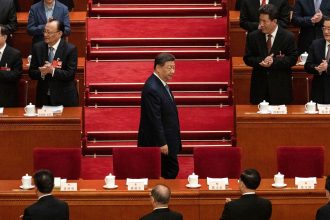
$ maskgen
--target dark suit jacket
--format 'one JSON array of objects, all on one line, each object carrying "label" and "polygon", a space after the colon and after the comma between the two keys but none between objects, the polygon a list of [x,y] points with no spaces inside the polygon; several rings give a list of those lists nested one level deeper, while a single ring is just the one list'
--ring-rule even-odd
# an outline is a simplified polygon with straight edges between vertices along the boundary
[{"label": "dark suit jacket", "polygon": [[[58,1],[67,6],[69,11],[73,11],[72,10],[74,7],[74,1],[72,0],[58,0]],[[40,2],[40,0],[34,0],[34,4],[38,2]]]},{"label": "dark suit jacket", "polygon": [[182,220],[183,218],[182,214],[179,213],[174,211],[169,210],[169,208],[165,208],[161,209],[157,209],[150,213],[146,215],[139,219],[142,220]]},{"label": "dark suit jacket", "polygon": [[33,45],[32,54],[32,58],[29,70],[29,75],[31,79],[38,80],[37,91],[37,106],[41,106],[47,103],[47,94],[48,88],[50,91],[50,97],[52,105],[57,106],[57,105],[70,106],[78,106],[78,95],[75,82],[75,74],[77,67],[77,48],[73,45],[67,42],[62,38],[54,56],[54,60],[59,59],[62,63],[62,68],[56,68],[53,77],[50,73],[46,75],[45,79],[41,79],[41,74],[38,68],[44,65],[46,60],[48,62],[48,45],[43,42],[39,42]]},{"label": "dark suit jacket", "polygon": [[294,37],[292,33],[278,26],[278,30],[271,49],[270,54],[274,54],[273,60],[273,64],[268,68],[260,66],[259,63],[268,55],[266,41],[266,36],[259,30],[257,30],[248,34],[246,42],[246,49],[244,59],[245,63],[253,68],[251,79],[250,98],[250,102],[253,104],[257,104],[265,100],[274,105],[285,104],[289,104],[292,100],[292,95],[291,66],[295,65],[297,60],[297,52],[295,44]]},{"label": "dark suit jacket", "polygon": [[327,204],[318,209],[316,215],[316,220],[329,220],[330,218],[330,203]]},{"label": "dark suit jacket", "polygon": [[166,144],[168,145],[170,155],[176,155],[180,151],[182,147],[180,135],[180,128],[177,108],[175,102],[171,98],[161,81],[153,73],[146,81],[142,91],[141,106],[141,115],[139,131],[138,136],[138,146],[162,146]]},{"label": "dark suit jacket", "polygon": [[67,203],[58,199],[51,195],[40,198],[36,203],[35,203],[25,209],[24,212],[23,220],[69,220],[69,208]]},{"label": "dark suit jacket", "polygon": [[17,30],[18,23],[17,22],[16,9],[13,0],[0,0],[0,6],[1,4],[0,11],[0,24],[4,25],[9,31],[11,33],[12,33],[16,30]]},{"label": "dark suit jacket", "polygon": [[[240,27],[241,27],[249,32],[253,31],[258,29],[259,21],[259,16],[260,0],[243,0],[241,1],[240,16]],[[288,2],[288,0],[269,0],[269,4],[272,4],[278,8],[279,14],[278,23],[281,27],[285,28],[288,26],[289,20],[289,14],[290,8]]]},{"label": "dark suit jacket", "polygon": [[270,219],[272,212],[272,206],[270,201],[266,199],[259,197],[255,194],[250,194],[248,195],[244,195],[239,198],[241,199],[231,201],[231,202],[226,203],[221,217],[220,220],[266,220]]},{"label": "dark suit jacket", "polygon": [[[33,43],[35,43],[43,40],[44,38],[43,33],[46,23],[47,23],[47,19],[44,6],[44,1],[41,1],[31,6],[29,13],[27,28],[28,33],[32,36],[33,36]],[[68,8],[64,5],[56,0],[52,17],[63,22],[65,27],[64,35],[66,36],[70,34],[71,29],[70,28],[70,24]]]},{"label": "dark suit jacket", "polygon": [[[17,91],[18,87],[18,82],[21,77],[22,73],[22,59],[20,51],[17,50],[7,45],[1,58],[0,65],[0,106],[3,107],[16,107],[18,103]],[[6,66],[10,69],[9,71],[5,70],[1,70],[1,68]]]},{"label": "dark suit jacket", "polygon": [[[300,27],[300,32],[298,38],[298,50],[299,54],[303,53],[308,51],[309,47],[314,39],[323,38],[322,28],[323,20],[318,23],[314,24],[311,22],[311,19],[315,13],[314,0],[296,0],[293,13],[292,23]],[[330,0],[322,0],[320,7],[321,12],[322,11],[323,15],[330,16]]]},{"label": "dark suit jacket", "polygon": [[330,104],[330,65],[328,65],[328,70],[320,75],[318,71],[314,69],[317,66],[325,59],[325,51],[326,41],[323,39],[316,39],[318,40],[314,40],[310,48],[308,54],[309,52],[308,57],[305,64],[305,71],[309,73],[314,75],[313,78],[312,84],[311,99],[315,102],[322,104]]}]

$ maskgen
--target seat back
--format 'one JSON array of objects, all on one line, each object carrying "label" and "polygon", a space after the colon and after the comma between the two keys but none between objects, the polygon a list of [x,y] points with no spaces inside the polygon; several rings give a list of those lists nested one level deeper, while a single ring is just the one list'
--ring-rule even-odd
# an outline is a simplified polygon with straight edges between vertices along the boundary
[{"label": "seat back", "polygon": [[81,159],[82,155],[81,152],[81,148],[34,148],[33,152],[33,156],[34,170],[36,171],[40,169],[47,169],[51,171],[55,177],[67,178],[68,179],[79,179],[81,170]]},{"label": "seat back", "polygon": [[238,147],[195,147],[194,150],[194,170],[197,175],[199,175],[199,178],[213,177],[214,178],[222,178],[226,177],[231,178],[239,178],[241,171],[241,149]]},{"label": "seat back", "polygon": [[286,178],[303,177],[322,177],[324,174],[324,152],[325,150],[323,146],[281,146],[277,148],[277,165],[278,171],[285,175]]},{"label": "seat back", "polygon": [[159,147],[136,147],[132,148],[126,147],[124,148],[113,148],[113,171],[117,179],[134,178],[145,178],[156,179],[160,178],[161,172],[161,153]]}]

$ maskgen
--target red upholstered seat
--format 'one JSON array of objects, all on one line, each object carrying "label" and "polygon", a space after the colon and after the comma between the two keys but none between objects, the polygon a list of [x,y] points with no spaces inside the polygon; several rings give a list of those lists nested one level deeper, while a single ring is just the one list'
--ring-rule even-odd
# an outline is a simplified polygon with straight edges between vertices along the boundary
[{"label": "red upholstered seat", "polygon": [[323,146],[282,146],[277,148],[277,163],[278,171],[285,175],[286,178],[303,177],[322,177],[324,174],[324,154],[325,150]]},{"label": "red upholstered seat", "polygon": [[226,177],[231,178],[237,178],[240,176],[241,168],[241,151],[239,147],[195,147],[194,150],[194,172],[201,178],[211,177],[216,178],[222,178]]},{"label": "red upholstered seat", "polygon": [[33,152],[33,156],[34,170],[36,171],[40,169],[46,169],[51,170],[55,177],[71,179],[79,179],[80,175],[81,167],[81,155],[82,157],[81,148],[34,148]]},{"label": "red upholstered seat", "polygon": [[159,147],[138,147],[134,148],[113,148],[113,170],[115,175],[117,179],[134,178],[147,178],[156,179],[160,178],[161,168],[161,164],[160,159],[161,155]]}]

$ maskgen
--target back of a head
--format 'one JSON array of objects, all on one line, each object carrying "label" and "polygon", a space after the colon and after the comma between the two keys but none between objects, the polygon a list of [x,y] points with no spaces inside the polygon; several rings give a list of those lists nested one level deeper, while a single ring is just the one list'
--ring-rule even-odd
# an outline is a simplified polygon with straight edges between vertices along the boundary
[{"label": "back of a head", "polygon": [[165,205],[169,203],[170,198],[171,194],[169,187],[159,184],[161,185],[157,185],[152,189],[151,194],[151,195],[156,203],[161,205]]},{"label": "back of a head", "polygon": [[243,171],[240,176],[240,179],[248,189],[252,189],[253,190],[257,189],[260,184],[261,180],[261,179],[260,175],[258,171],[254,169],[247,169]]},{"label": "back of a head", "polygon": [[63,22],[54,18],[50,18],[48,22],[56,22],[57,24],[57,31],[61,31],[62,33],[63,34],[65,30],[65,27]]},{"label": "back of a head", "polygon": [[162,53],[158,54],[155,58],[154,63],[154,68],[155,70],[157,65],[164,66],[165,63],[169,61],[175,61],[175,56],[169,53]]},{"label": "back of a head", "polygon": [[325,189],[330,192],[330,175],[328,175],[326,179],[325,185]]},{"label": "back of a head", "polygon": [[268,4],[261,6],[259,9],[259,14],[264,14],[269,15],[269,19],[272,20],[277,19],[278,17],[278,11],[277,7],[272,4]]},{"label": "back of a head", "polygon": [[50,170],[39,170],[33,175],[34,181],[34,182],[39,192],[44,194],[51,193],[53,189],[54,185],[54,177]]}]

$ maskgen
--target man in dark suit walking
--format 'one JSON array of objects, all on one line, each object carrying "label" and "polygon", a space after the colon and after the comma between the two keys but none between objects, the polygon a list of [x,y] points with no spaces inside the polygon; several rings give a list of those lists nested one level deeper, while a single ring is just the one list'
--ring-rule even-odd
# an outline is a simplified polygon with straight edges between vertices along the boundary
[{"label": "man in dark suit walking", "polygon": [[177,108],[175,102],[173,95],[168,87],[167,82],[172,79],[175,69],[175,58],[172,54],[162,53],[155,58],[154,68],[154,72],[146,81],[142,91],[141,100],[141,114],[138,138],[138,147],[152,147],[159,146],[161,149],[161,176],[167,179],[175,179],[179,170],[177,155],[182,147],[180,133],[180,128]]},{"label": "man in dark suit walking", "polygon": [[261,180],[260,174],[257,170],[253,169],[246,169],[241,173],[239,181],[239,188],[242,194],[242,196],[237,200],[230,201],[232,200],[227,197],[225,206],[220,220],[269,220],[271,216],[272,212],[272,205],[270,201],[266,199],[260,197],[256,195],[256,190],[260,184]]},{"label": "man in dark suit walking", "polygon": [[292,97],[291,66],[295,65],[297,60],[297,52],[293,34],[277,25],[277,8],[271,4],[262,6],[259,10],[260,16],[259,18],[260,30],[253,31],[247,35],[244,62],[249,66],[253,67],[251,78],[250,97],[250,102],[253,104],[257,104],[265,100],[273,105],[288,104],[292,101]]},{"label": "man in dark suit walking", "polygon": [[330,218],[330,176],[327,176],[325,186],[326,196],[329,201],[328,203],[317,210],[316,216],[316,220],[329,220]]},{"label": "man in dark suit walking", "polygon": [[37,106],[47,105],[56,106],[60,105],[67,106],[78,106],[78,94],[75,82],[75,74],[77,67],[77,48],[73,45],[61,38],[64,30],[63,22],[53,19],[46,24],[44,35],[45,39],[44,42],[39,42],[33,45],[32,54],[32,58],[29,70],[29,75],[31,79],[38,80],[36,102],[37,100]]},{"label": "man in dark suit walking", "polygon": [[52,173],[48,170],[39,170],[33,175],[34,182],[37,188],[36,192],[38,197],[38,201],[28,207],[24,211],[23,220],[69,220],[69,208],[67,203],[58,199],[51,195],[54,185],[54,177]]},{"label": "man in dark suit walking", "polygon": [[329,63],[330,59],[330,17],[326,17],[324,21],[323,30],[323,34],[324,38],[317,39],[313,41],[312,45],[311,45],[308,53],[308,57],[305,64],[305,71],[308,73],[313,74],[312,86],[311,95],[311,100],[318,103],[323,104],[330,104],[330,67]]},{"label": "man in dark suit walking", "polygon": [[11,34],[17,30],[18,23],[17,22],[16,7],[15,9],[14,1],[12,0],[0,0],[0,6],[1,4],[0,11],[0,24],[4,25],[7,29],[10,35]]},{"label": "man in dark suit walking", "polygon": [[150,213],[139,219],[142,220],[182,220],[183,218],[182,214],[179,213],[174,211],[171,211],[168,207],[169,202],[171,194],[170,188],[164,185],[157,185],[152,189],[150,197],[152,205],[154,209],[153,212]]},{"label": "man in dark suit walking", "polygon": [[13,48],[6,44],[6,40],[9,33],[7,29],[4,25],[0,25],[0,107],[16,107],[18,104],[17,89],[18,91],[18,82],[22,75],[22,59],[20,51]]},{"label": "man in dark suit walking", "polygon": [[248,31],[249,32],[251,32],[258,29],[259,27],[259,8],[264,5],[266,4],[270,4],[274,5],[277,9],[278,13],[277,21],[279,25],[283,28],[287,28],[289,21],[290,7],[288,1],[289,0],[242,0],[241,2],[240,13],[240,27]]},{"label": "man in dark suit walking", "polygon": [[322,38],[322,27],[324,19],[324,16],[330,16],[330,0],[296,0],[295,3],[292,19],[292,23],[301,28],[298,37],[298,53],[301,54],[308,51],[309,47],[314,39]]}]

